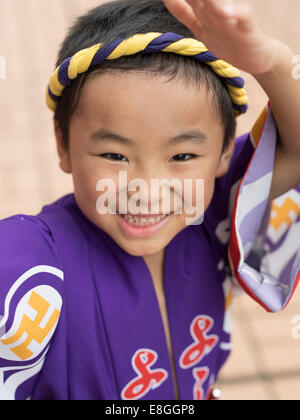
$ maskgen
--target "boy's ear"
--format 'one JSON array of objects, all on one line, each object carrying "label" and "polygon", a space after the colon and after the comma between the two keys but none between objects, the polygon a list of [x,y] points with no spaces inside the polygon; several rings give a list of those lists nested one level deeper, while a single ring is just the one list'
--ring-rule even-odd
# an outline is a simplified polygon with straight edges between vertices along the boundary
[{"label": "boy's ear", "polygon": [[235,148],[235,138],[232,138],[229,143],[227,147],[221,156],[218,166],[216,174],[216,178],[220,178],[222,177],[228,172]]},{"label": "boy's ear", "polygon": [[54,129],[56,140],[57,151],[60,159],[59,165],[63,172],[70,174],[72,173],[72,169],[70,157],[69,152],[65,147],[63,143],[63,137],[61,129],[56,119],[55,118],[53,119],[54,125]]}]

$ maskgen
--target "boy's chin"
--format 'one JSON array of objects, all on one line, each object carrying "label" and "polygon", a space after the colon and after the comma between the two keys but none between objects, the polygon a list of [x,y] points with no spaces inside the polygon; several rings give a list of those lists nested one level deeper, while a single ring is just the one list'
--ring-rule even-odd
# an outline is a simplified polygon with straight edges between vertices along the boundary
[{"label": "boy's chin", "polygon": [[140,244],[135,244],[130,246],[128,242],[124,244],[119,244],[122,248],[125,251],[129,254],[133,256],[145,257],[147,256],[154,255],[164,250],[165,246],[163,244],[149,247],[149,238],[147,243],[146,244],[147,240],[140,240]]}]

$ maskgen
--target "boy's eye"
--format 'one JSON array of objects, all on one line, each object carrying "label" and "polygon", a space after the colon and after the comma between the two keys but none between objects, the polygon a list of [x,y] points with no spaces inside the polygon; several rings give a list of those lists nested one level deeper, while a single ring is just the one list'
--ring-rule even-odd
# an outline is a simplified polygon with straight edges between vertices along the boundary
[{"label": "boy's eye", "polygon": [[[108,160],[120,162],[127,161],[127,158],[120,154],[110,153],[105,153],[107,154],[98,155],[101,157],[108,159]],[[196,155],[192,154],[179,154],[170,159],[178,162],[182,162],[190,160],[197,157]]]},{"label": "boy's eye", "polygon": [[105,153],[107,154],[98,155],[101,157],[105,158],[109,160],[116,161],[125,161],[123,160],[127,161],[127,160],[123,155],[119,154],[109,153]]},{"label": "boy's eye", "polygon": [[175,156],[170,160],[181,161],[185,161],[190,160],[197,157],[196,155],[192,154],[179,154]]}]

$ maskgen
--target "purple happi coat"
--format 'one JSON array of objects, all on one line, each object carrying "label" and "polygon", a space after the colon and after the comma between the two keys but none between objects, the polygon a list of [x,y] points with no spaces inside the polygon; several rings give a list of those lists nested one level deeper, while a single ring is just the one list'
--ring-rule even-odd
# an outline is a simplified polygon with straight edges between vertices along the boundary
[{"label": "purple happi coat", "polygon": [[[35,216],[19,214],[0,221],[0,399],[119,400],[175,400],[171,366],[161,315],[150,273],[143,258],[129,255],[108,235],[86,218],[77,205],[74,194],[70,194],[45,207]],[[299,241],[296,234],[291,238],[292,229],[299,229],[300,189],[293,190],[295,217],[277,233],[277,242],[273,232],[259,229],[264,218],[269,222],[266,202],[269,190],[276,143],[276,129],[270,107],[260,119],[253,132],[237,139],[234,157],[228,175],[216,181],[214,197],[206,212],[203,225],[186,227],[167,245],[164,267],[164,285],[180,400],[206,399],[220,369],[230,353],[231,320],[230,315],[233,287],[237,280],[247,292],[269,310],[280,310],[287,304],[299,279]],[[284,246],[285,238],[289,238],[289,255],[285,257],[285,264],[274,273],[267,263],[278,248]],[[253,192],[250,187],[253,182],[259,182],[255,203],[249,198],[249,212],[243,203],[243,188]],[[260,123],[263,128],[256,137]]]}]

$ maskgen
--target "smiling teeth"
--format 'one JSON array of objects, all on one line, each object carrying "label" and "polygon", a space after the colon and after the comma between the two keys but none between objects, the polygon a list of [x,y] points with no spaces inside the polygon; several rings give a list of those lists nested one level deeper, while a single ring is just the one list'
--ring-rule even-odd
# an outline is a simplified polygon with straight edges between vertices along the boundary
[{"label": "smiling teeth", "polygon": [[146,218],[142,218],[134,217],[126,215],[122,215],[123,218],[128,222],[133,225],[138,226],[147,226],[155,224],[164,219],[167,215],[157,216],[159,217],[153,217],[148,219]]}]

